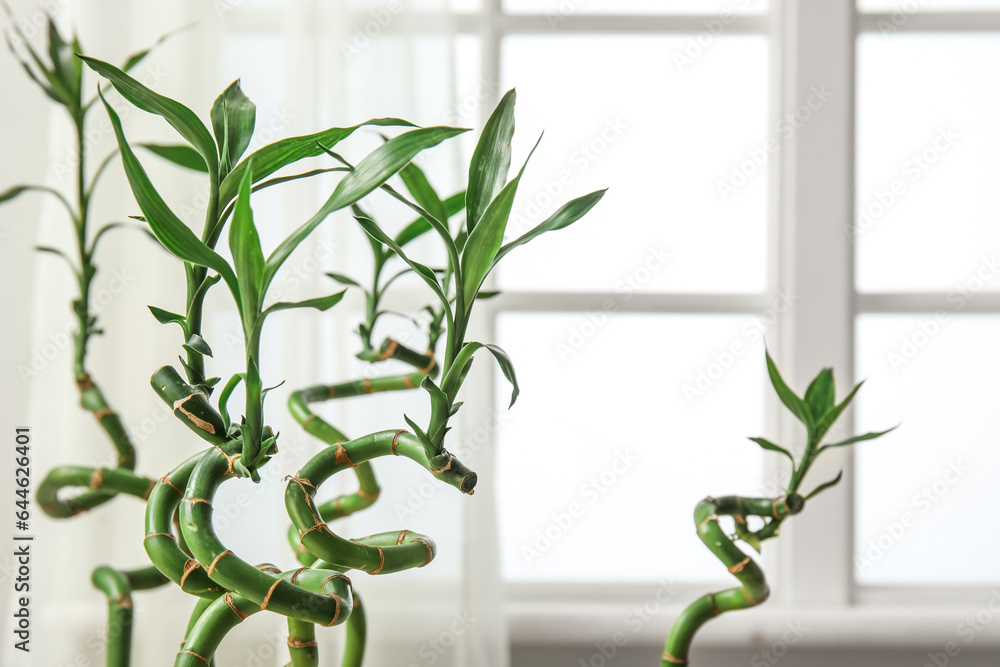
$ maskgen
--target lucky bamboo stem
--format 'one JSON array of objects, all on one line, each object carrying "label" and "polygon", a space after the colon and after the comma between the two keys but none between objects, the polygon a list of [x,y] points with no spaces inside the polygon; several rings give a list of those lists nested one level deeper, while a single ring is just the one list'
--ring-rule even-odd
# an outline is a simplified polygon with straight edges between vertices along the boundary
[{"label": "lucky bamboo stem", "polygon": [[727,496],[719,498],[707,497],[696,505],[694,516],[698,537],[740,583],[739,587],[705,595],[691,603],[677,618],[667,640],[662,658],[663,667],[688,664],[690,647],[696,632],[708,621],[728,611],[750,608],[759,605],[767,599],[769,591],[763,572],[759,565],[735,545],[734,538],[724,531],[719,522],[721,516],[731,516],[737,524],[745,527],[748,515],[762,517],[768,522],[757,534],[771,526],[767,534],[772,537],[784,519],[802,511],[805,503],[802,497],[796,494],[775,498],[746,498],[738,496]]}]

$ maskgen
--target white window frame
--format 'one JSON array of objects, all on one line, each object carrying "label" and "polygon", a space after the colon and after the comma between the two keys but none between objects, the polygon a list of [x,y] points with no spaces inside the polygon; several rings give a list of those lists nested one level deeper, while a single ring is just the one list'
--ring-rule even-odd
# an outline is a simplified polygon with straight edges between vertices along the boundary
[{"label": "white window frame", "polygon": [[[819,368],[832,365],[843,379],[854,375],[854,331],[858,314],[933,313],[941,308],[947,293],[856,293],[852,229],[855,213],[855,107],[857,38],[863,33],[962,32],[1000,32],[1000,12],[915,12],[902,21],[891,13],[859,14],[852,0],[772,0],[767,14],[727,16],[724,35],[759,34],[769,38],[769,119],[776,120],[806,104],[814,86],[825,86],[834,93],[769,159],[768,260],[767,287],[760,293],[638,293],[618,305],[621,313],[760,315],[779,291],[795,295],[797,303],[768,335],[768,344],[793,386],[804,387]],[[809,508],[809,521],[791,522],[774,548],[765,551],[764,565],[774,592],[770,602],[752,613],[727,616],[725,634],[710,624],[704,633],[705,644],[737,644],[784,631],[791,610],[812,629],[802,644],[822,644],[850,637],[854,644],[940,647],[954,637],[955,622],[982,601],[982,587],[885,587],[856,585],[854,574],[854,461],[850,447],[818,461],[815,478],[831,477],[844,467],[846,481],[825,494],[826,501]],[[622,585],[504,584],[512,644],[589,644],[620,626],[624,615],[658,588],[662,582]],[[482,0],[481,12],[455,15],[450,23],[457,34],[476,34],[480,37],[482,78],[501,82],[501,49],[505,36],[532,34],[653,34],[697,36],[721,15],[617,15],[566,13],[554,31],[548,15],[505,14],[500,0]],[[599,309],[614,293],[508,292],[483,304],[476,326],[484,337],[495,340],[497,316],[512,312],[585,312]],[[482,553],[498,553],[495,503],[479,496],[470,507],[466,528],[467,562],[472,580],[495,581],[499,574],[498,558],[483,559]],[[674,615],[706,586],[687,586],[630,640],[633,645],[660,644]],[[467,424],[486,424],[495,403],[495,384],[486,373],[473,377],[469,390],[481,396],[462,413]],[[280,29],[273,11],[244,9],[232,16],[227,31],[266,32]],[[800,438],[799,426],[768,391],[766,425],[788,443]],[[968,303],[967,312],[1000,312],[1000,294],[983,294]],[[408,20],[408,27],[435,32],[435,18],[430,16]],[[476,464],[482,477],[495,478],[495,469],[488,456]],[[1000,637],[993,633],[976,638],[978,647],[1000,646]],[[502,91],[481,104],[483,122]],[[773,475],[781,463],[769,460],[765,475]]]}]

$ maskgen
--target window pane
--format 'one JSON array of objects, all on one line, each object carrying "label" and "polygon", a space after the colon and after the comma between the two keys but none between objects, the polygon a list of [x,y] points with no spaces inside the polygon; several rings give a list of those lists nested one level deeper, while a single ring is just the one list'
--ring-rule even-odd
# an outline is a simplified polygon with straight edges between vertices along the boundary
[{"label": "window pane", "polygon": [[[873,35],[859,39],[858,194],[855,231],[857,240],[857,287],[863,291],[949,291],[966,286],[982,265],[988,249],[1000,247],[1000,191],[995,186],[1000,179],[1000,125],[996,121],[1000,111],[1000,37],[979,35],[920,35],[885,38]],[[986,280],[974,289],[1000,290],[1000,281]]]},{"label": "window pane", "polygon": [[[514,164],[519,166],[543,129],[546,133],[528,169],[515,204],[508,235],[519,234],[542,221],[563,201],[603,187],[610,191],[590,215],[572,228],[547,235],[505,257],[498,279],[503,289],[620,291],[644,264],[648,269],[635,288],[646,291],[760,291],[765,284],[767,166],[766,161],[767,48],[763,37],[720,38],[691,65],[680,67],[674,58],[686,49],[686,37],[509,37],[503,45],[504,88],[518,86],[518,104]],[[731,193],[721,194],[720,187],[745,160],[753,173]],[[763,166],[750,162],[748,155],[758,149],[765,155]]]},{"label": "window pane", "polygon": [[[502,417],[498,442],[498,475],[503,573],[509,580],[702,580],[725,580],[726,572],[696,537],[691,517],[695,504],[707,495],[775,493],[762,485],[762,452],[745,437],[761,433],[763,408],[762,350],[752,349],[727,361],[717,361],[740,335],[747,318],[733,315],[701,316],[616,315],[603,319],[582,314],[510,314],[498,318],[498,339],[514,361],[522,393],[512,411],[507,412],[509,386],[499,377],[497,413]],[[700,372],[712,375],[701,397],[686,398],[684,383],[697,384]]]},{"label": "window pane", "polygon": [[983,521],[990,515],[982,503],[1000,486],[1000,421],[996,418],[1000,387],[995,380],[1000,372],[1000,316],[919,315],[872,315],[859,318],[857,357],[859,376],[869,378],[859,397],[859,432],[883,429],[902,421],[900,429],[874,442],[857,444],[857,469],[856,578],[861,584],[986,584],[1000,581],[996,566],[1000,535]]},{"label": "window pane", "polygon": [[726,11],[737,14],[744,13],[763,12],[767,7],[767,0],[541,0],[504,0],[504,9],[512,13],[544,13],[555,19],[576,13],[653,14],[721,14]]}]

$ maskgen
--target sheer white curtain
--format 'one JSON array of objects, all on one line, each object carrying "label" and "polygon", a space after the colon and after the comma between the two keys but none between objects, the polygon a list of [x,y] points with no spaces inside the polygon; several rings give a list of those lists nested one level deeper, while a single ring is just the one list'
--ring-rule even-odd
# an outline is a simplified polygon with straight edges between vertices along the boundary
[{"label": "sheer white curtain", "polygon": [[[214,97],[236,77],[258,106],[256,146],[279,138],[391,115],[422,124],[477,126],[492,103],[481,92],[475,37],[456,35],[449,11],[422,3],[270,2],[263,0],[192,0],[142,5],[121,0],[70,0],[52,3],[60,26],[77,29],[86,52],[115,63],[174,28],[195,24],[162,45],[136,77],[157,90],[184,102],[205,118]],[[369,612],[369,665],[469,665],[499,667],[509,662],[497,557],[489,374],[478,368],[470,378],[466,407],[449,446],[481,474],[476,496],[464,497],[405,460],[375,462],[383,493],[375,507],[337,525],[346,537],[406,528],[429,534],[438,544],[438,559],[425,569],[383,577],[352,576]],[[71,370],[71,347],[57,345],[70,322],[71,278],[62,266],[30,251],[34,244],[68,247],[67,223],[50,203],[27,199],[0,210],[0,254],[9,286],[3,304],[19,323],[5,338],[4,427],[32,426],[34,486],[54,464],[105,465],[111,450],[89,416],[77,409]],[[147,385],[150,372],[177,357],[176,332],[155,323],[144,307],[182,308],[181,267],[142,235],[122,232],[110,238],[97,259],[101,269],[96,289],[108,292],[99,316],[108,333],[93,343],[90,358],[95,377],[137,438],[138,472],[157,478],[200,448],[185,429],[174,422]],[[216,499],[217,528],[225,544],[250,563],[271,562],[286,570],[295,564],[284,536],[287,525],[281,477],[298,469],[321,445],[303,433],[283,408],[289,391],[308,384],[347,381],[371,372],[355,359],[355,326],[363,301],[353,294],[333,311],[275,317],[264,342],[263,374],[267,383],[287,382],[268,399],[267,420],[281,429],[281,455],[269,465],[260,486],[241,480],[224,485]],[[89,571],[99,563],[127,569],[144,565],[142,503],[123,497],[87,515],[57,523],[34,509],[33,652],[29,658],[2,645],[3,665],[103,664],[105,601],[89,583]],[[7,56],[0,65],[0,84],[11,93],[5,106],[0,188],[25,180],[70,189],[72,180],[51,166],[66,163],[71,129]],[[329,292],[328,270],[366,279],[368,245],[347,216],[330,219],[290,260],[276,288],[302,298]],[[134,665],[171,664],[194,600],[172,586],[135,595]],[[257,197],[254,206],[265,252],[308,217],[329,194],[333,180],[319,180]],[[427,412],[421,391],[319,408],[349,435],[403,426],[403,411],[420,422]],[[218,665],[283,665],[288,661],[281,617],[259,614],[237,628],[220,650]],[[209,370],[225,377],[237,370],[242,355],[234,313],[221,289],[210,298],[204,334],[216,353]],[[169,202],[191,202],[179,209],[186,222],[199,226],[202,180],[141,156],[154,181]],[[443,195],[461,189],[471,144],[468,140],[421,157],[421,163]],[[117,167],[96,203],[95,220],[115,220],[139,212]],[[131,109],[122,118],[130,139],[175,143],[178,139],[161,119]],[[404,224],[411,217],[387,200],[376,200],[370,208],[386,228]],[[338,662],[342,629],[319,632],[324,665]],[[93,152],[101,156],[114,148],[114,136],[100,129],[103,110],[93,112]],[[429,301],[418,283],[401,283],[400,311]],[[380,141],[371,133],[344,143],[343,152],[356,160]],[[376,335],[408,336],[421,345],[420,332],[401,319]],[[41,12],[33,2],[13,2],[15,13],[30,20]],[[345,478],[320,491],[321,500],[355,485]],[[25,381],[20,374],[38,354],[45,360]],[[9,578],[9,564],[0,558],[0,577]],[[434,262],[431,245],[416,249]],[[0,481],[8,498],[9,478]]]}]

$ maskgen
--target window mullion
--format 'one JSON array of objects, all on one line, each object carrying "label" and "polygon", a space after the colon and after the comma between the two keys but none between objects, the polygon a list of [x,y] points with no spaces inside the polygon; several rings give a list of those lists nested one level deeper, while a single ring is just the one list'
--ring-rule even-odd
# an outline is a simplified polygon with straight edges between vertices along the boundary
[{"label": "window mullion", "polygon": [[[787,0],[779,8],[781,53],[779,123],[778,128],[781,146],[779,218],[780,228],[779,286],[796,296],[795,307],[781,322],[781,344],[775,351],[793,386],[802,391],[819,368],[831,366],[838,370],[841,396],[853,374],[853,250],[848,233],[853,217],[854,183],[854,117],[855,9],[849,0],[821,3],[808,0]],[[805,491],[834,476],[841,467],[848,468],[847,480],[808,507],[803,517],[789,522],[779,550],[781,567],[775,582],[782,598],[796,604],[846,605],[852,600],[853,493],[849,447],[842,450],[819,460],[805,483]],[[786,411],[782,411],[780,432],[785,442],[801,445],[805,432]]]}]

